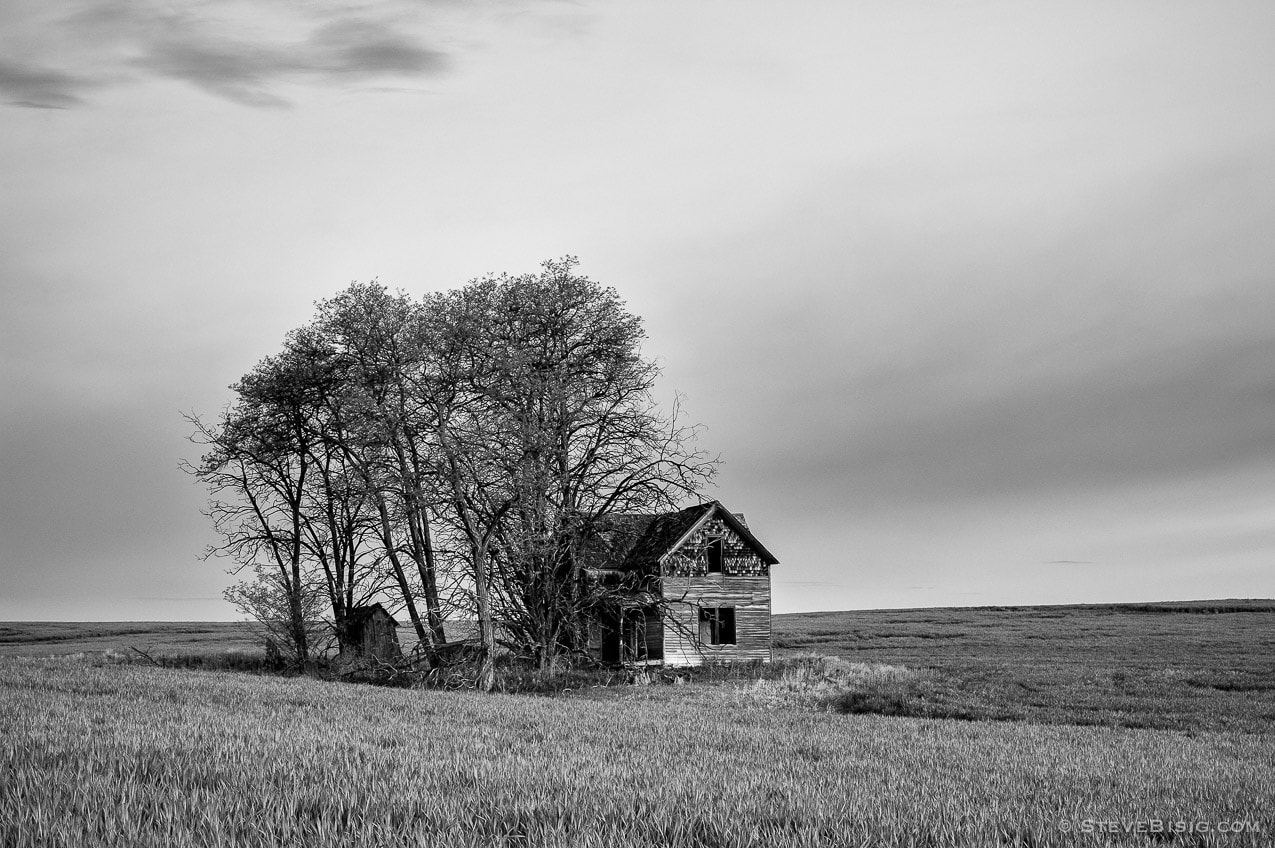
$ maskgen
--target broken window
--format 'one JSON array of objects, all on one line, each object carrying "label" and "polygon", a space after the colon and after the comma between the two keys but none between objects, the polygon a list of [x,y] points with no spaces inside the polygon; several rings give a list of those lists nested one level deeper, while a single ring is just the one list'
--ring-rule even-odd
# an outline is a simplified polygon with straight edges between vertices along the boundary
[{"label": "broken window", "polygon": [[699,615],[699,635],[701,643],[709,645],[736,645],[735,613],[735,607],[720,607],[716,608],[701,608]]},{"label": "broken window", "polygon": [[720,537],[709,541],[705,548],[705,555],[707,563],[707,573],[722,573],[723,569],[723,541]]}]

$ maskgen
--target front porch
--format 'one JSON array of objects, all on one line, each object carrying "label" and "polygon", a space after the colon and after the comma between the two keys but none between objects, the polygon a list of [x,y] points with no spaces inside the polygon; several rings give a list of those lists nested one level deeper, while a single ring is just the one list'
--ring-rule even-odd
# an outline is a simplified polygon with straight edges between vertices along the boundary
[{"label": "front porch", "polygon": [[625,606],[600,617],[597,629],[597,656],[605,665],[642,666],[659,666],[663,664],[663,621],[659,606],[634,604]]}]

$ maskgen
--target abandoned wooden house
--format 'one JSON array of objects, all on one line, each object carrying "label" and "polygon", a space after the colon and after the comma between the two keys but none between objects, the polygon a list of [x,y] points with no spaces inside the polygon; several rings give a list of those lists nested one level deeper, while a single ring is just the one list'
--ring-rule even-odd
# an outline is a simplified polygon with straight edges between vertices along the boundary
[{"label": "abandoned wooden house", "polygon": [[369,657],[386,660],[396,660],[401,654],[400,644],[397,637],[398,623],[380,602],[367,606],[356,606],[349,609],[346,619],[346,633],[347,653],[356,657]]},{"label": "abandoned wooden house", "polygon": [[589,652],[604,663],[682,666],[741,660],[771,661],[771,567],[779,561],[751,534],[741,514],[733,514],[715,500],[675,512],[653,515],[613,515],[595,529],[583,553],[596,586],[611,587],[590,628]]}]

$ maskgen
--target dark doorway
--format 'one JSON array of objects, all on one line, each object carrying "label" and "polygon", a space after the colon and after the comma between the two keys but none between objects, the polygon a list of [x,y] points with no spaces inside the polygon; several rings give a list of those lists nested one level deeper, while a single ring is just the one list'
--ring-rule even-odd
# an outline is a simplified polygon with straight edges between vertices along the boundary
[{"label": "dark doorway", "polygon": [[620,623],[615,615],[609,615],[602,618],[601,623],[601,658],[603,663],[610,664],[617,664],[621,662],[621,636]]}]

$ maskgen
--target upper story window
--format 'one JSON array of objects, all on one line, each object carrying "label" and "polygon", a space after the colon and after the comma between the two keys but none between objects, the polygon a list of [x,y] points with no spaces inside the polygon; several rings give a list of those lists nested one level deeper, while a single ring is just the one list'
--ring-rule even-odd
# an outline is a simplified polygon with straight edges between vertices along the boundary
[{"label": "upper story window", "polygon": [[709,541],[705,549],[705,555],[707,563],[707,573],[711,574],[723,572],[724,553],[723,548],[723,541],[720,537]]}]

